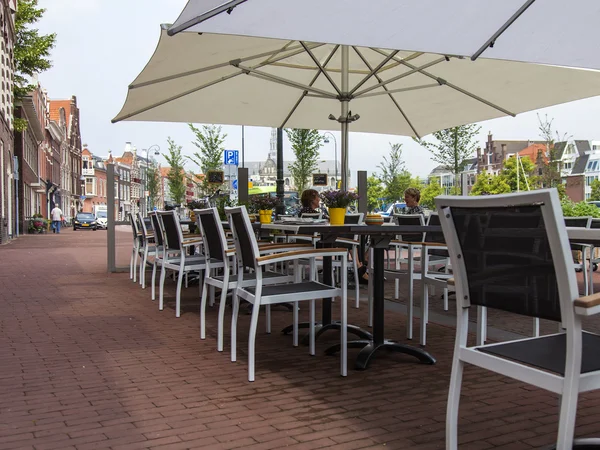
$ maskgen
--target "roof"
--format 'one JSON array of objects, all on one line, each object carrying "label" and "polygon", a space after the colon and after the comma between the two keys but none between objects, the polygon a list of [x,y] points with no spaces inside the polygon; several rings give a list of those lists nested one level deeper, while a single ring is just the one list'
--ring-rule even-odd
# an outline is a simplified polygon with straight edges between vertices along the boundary
[{"label": "roof", "polygon": [[163,178],[167,177],[169,173],[171,168],[169,167],[161,167],[160,170],[160,174]]},{"label": "roof", "polygon": [[587,154],[580,156],[576,161],[574,166],[571,172],[571,175],[582,174],[584,174],[589,158],[590,154]]},{"label": "roof", "polygon": [[50,120],[60,124],[60,108],[64,108],[65,112],[66,122],[66,128],[69,129],[70,111],[71,99],[67,100],[49,100],[49,110]]},{"label": "roof", "polygon": [[564,153],[565,148],[566,150],[567,142],[565,141],[561,142],[555,142],[553,148],[556,160],[557,159],[561,159]]},{"label": "roof", "polygon": [[582,155],[586,152],[592,151],[590,146],[589,141],[583,140],[575,140],[575,143],[578,151],[580,155]]},{"label": "roof", "polygon": [[541,151],[542,158],[545,165],[549,162],[545,151],[546,150],[546,146],[542,144],[533,144],[523,149],[518,153],[520,157],[528,157],[531,161],[535,163],[537,161],[538,155]]}]

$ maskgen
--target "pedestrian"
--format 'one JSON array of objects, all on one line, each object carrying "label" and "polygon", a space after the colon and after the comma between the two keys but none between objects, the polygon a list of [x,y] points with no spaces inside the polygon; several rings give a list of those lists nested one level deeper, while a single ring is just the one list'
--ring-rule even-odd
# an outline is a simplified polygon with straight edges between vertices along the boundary
[{"label": "pedestrian", "polygon": [[407,188],[404,193],[404,198],[406,205],[405,214],[420,214],[424,215],[425,213],[423,207],[419,204],[420,200],[420,191],[415,188]]},{"label": "pedestrian", "polygon": [[61,225],[63,220],[64,220],[62,211],[57,204],[54,205],[56,206],[52,209],[51,214],[53,233],[57,233],[60,234]]},{"label": "pedestrian", "polygon": [[320,197],[318,191],[312,189],[304,190],[301,196],[301,201],[302,207],[299,212],[300,218],[304,214],[314,214],[321,213],[321,217],[327,219],[329,218],[327,210],[324,208],[320,208]]}]

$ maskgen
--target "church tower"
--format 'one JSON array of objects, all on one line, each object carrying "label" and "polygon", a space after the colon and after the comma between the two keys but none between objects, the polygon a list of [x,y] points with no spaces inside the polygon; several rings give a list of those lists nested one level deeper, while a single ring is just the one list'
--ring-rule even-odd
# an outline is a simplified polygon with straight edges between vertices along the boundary
[{"label": "church tower", "polygon": [[268,159],[275,161],[277,160],[277,130],[276,128],[272,128],[271,130],[270,147],[268,155]]}]

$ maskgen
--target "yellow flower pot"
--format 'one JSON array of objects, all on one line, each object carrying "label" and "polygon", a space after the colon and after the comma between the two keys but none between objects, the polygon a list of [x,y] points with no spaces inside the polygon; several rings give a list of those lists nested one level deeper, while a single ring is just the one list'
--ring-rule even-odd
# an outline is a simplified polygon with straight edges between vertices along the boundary
[{"label": "yellow flower pot", "polygon": [[344,225],[346,212],[346,208],[329,208],[330,224],[331,225]]},{"label": "yellow flower pot", "polygon": [[271,223],[273,210],[259,210],[259,217],[260,223],[264,224],[268,224]]}]

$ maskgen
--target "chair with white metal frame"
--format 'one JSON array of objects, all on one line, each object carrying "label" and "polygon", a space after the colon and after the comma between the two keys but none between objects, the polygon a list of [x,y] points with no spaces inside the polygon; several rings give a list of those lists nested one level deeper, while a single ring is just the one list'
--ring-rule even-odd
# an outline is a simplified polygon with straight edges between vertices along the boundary
[{"label": "chair with white metal frame", "polygon": [[[226,236],[216,208],[200,210],[194,210],[197,223],[205,242],[205,254],[207,262],[201,299],[200,314],[200,339],[206,339],[206,306],[208,297],[210,292],[212,305],[214,294],[214,288],[221,289],[218,317],[217,350],[223,352],[223,340],[224,318],[227,292],[237,287],[238,283],[236,274],[232,273],[230,260],[235,254],[235,248],[229,248]],[[268,254],[286,251],[304,250],[313,247],[309,244],[274,244],[259,246],[259,253]],[[291,283],[295,280],[294,276],[264,269],[262,273],[263,285]],[[243,286],[256,286],[256,273],[251,273],[244,274]],[[212,266],[212,261],[222,261],[222,275],[218,275]],[[270,332],[270,318],[267,317],[267,332]],[[267,315],[271,311],[267,310]]]},{"label": "chair with white metal frame", "polygon": [[[453,450],[458,448],[458,414],[464,365],[468,363],[561,395],[556,445],[559,450],[578,448],[573,441],[578,398],[579,393],[600,389],[600,335],[582,331],[582,317],[600,313],[600,295],[580,297],[569,242],[557,192],[553,188],[513,194],[475,197],[441,196],[435,199],[451,259],[454,278],[448,281],[456,286],[457,327],[446,417],[446,449]],[[469,312],[471,306],[480,306],[531,317],[539,317],[563,324],[560,333],[484,345],[468,346]]]},{"label": "chair with white metal frame", "polygon": [[139,281],[143,290],[146,287],[145,282],[146,269],[148,262],[148,257],[156,257],[156,246],[154,240],[154,233],[148,230],[141,212],[138,212],[137,217],[141,236],[140,238],[141,242],[140,253],[140,268]]},{"label": "chair with white metal frame", "polygon": [[[175,211],[158,212],[159,225],[163,234],[163,255],[161,263],[161,272],[159,294],[159,310],[162,310],[164,305],[164,283],[167,269],[174,270],[177,274],[176,303],[175,311],[176,317],[180,317],[181,307],[181,291],[184,275],[191,272],[198,272],[202,274],[206,268],[206,257],[197,255],[191,256],[186,254],[190,246],[197,246],[202,243],[202,238],[192,238],[184,239],[181,227]],[[215,268],[223,266],[223,261],[211,261],[211,265]]]},{"label": "chair with white metal frame", "polygon": [[[234,233],[238,265],[238,283],[233,300],[233,308],[231,330],[231,360],[236,361],[237,324],[240,298],[253,304],[248,343],[248,381],[255,381],[255,342],[260,306],[283,303],[296,304],[301,301],[310,301],[310,318],[309,351],[311,355],[315,355],[315,299],[324,298],[341,297],[341,376],[347,375],[347,267],[347,249],[311,249],[260,256],[257,242],[246,210],[244,206],[235,208],[227,208],[226,213],[229,217],[231,227]],[[307,282],[297,282],[286,284],[265,286],[263,279],[263,267],[281,261],[289,261],[294,263],[297,274],[297,258],[311,258],[313,266],[315,258],[324,256],[340,257],[342,261],[342,284],[339,288],[322,284],[315,280],[313,267],[310,268],[311,280]],[[244,286],[244,277],[247,270],[253,271],[256,275],[256,286]],[[298,331],[298,310],[296,306],[293,310],[293,327],[295,337]]]},{"label": "chair with white metal frame", "polygon": [[130,225],[131,225],[133,236],[133,240],[132,251],[130,261],[130,278],[134,283],[137,282],[137,261],[140,256],[141,240],[141,234],[138,227],[138,224],[135,218],[132,214],[129,214]]}]

